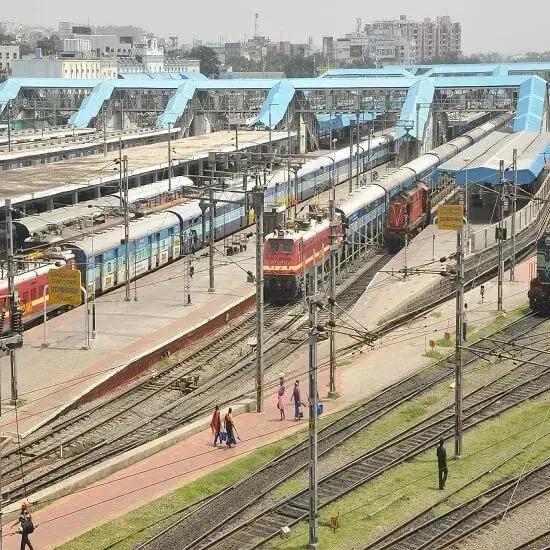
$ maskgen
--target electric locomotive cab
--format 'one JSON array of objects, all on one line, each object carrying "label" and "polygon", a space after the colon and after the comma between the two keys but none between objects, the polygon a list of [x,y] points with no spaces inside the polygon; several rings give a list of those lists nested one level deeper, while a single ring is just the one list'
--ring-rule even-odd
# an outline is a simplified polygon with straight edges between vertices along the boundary
[{"label": "electric locomotive cab", "polygon": [[546,232],[539,240],[537,244],[537,276],[531,280],[528,295],[531,309],[550,316],[550,232]]},{"label": "electric locomotive cab", "polygon": [[300,293],[300,288],[301,244],[301,240],[295,238],[290,232],[278,229],[266,237],[264,248],[264,297],[273,302],[285,302],[296,298]]}]

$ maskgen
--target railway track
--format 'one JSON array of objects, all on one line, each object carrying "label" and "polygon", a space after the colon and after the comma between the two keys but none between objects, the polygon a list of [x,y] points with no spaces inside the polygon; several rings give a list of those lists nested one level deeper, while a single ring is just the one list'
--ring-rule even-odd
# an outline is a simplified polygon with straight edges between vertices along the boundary
[{"label": "railway track", "polygon": [[[234,358],[234,347],[255,333],[254,315],[249,315],[244,321],[226,333],[223,337],[204,346],[194,353],[163,371],[147,377],[135,386],[97,406],[80,413],[70,414],[44,429],[18,449],[14,448],[3,456],[3,491],[5,504],[17,500],[25,492],[35,492],[111,457],[161,436],[203,415],[216,404],[225,405],[247,395],[243,390],[250,381],[249,373],[255,364],[255,357],[249,353],[223,364],[224,353]],[[307,326],[304,321],[305,313],[300,303],[281,306],[268,306],[266,316],[265,367],[269,369],[301,347],[307,340]],[[339,294],[345,302],[348,291],[354,297],[365,287],[389,257],[384,253],[375,257],[371,265],[339,289]],[[209,380],[197,386],[182,387],[180,382],[191,379],[202,369],[212,363],[222,367]],[[32,470],[32,478],[24,474]],[[220,402],[219,395],[227,396]]]},{"label": "railway track", "polygon": [[[168,543],[163,537],[168,537],[169,544],[176,544],[178,548],[209,548],[213,538],[227,525],[241,516],[249,508],[293,476],[306,468],[309,454],[307,442],[301,442],[240,482],[214,496],[194,512],[183,517],[149,541],[143,547],[160,548]],[[395,408],[453,375],[447,360],[442,360],[438,364],[393,385],[322,429],[319,434],[319,454],[323,456],[376,421]],[[509,341],[531,334],[536,334],[535,329],[545,322],[531,315],[527,316],[500,330],[493,335],[506,333]],[[497,348],[488,340],[481,340],[475,344],[478,350],[481,345],[489,351]],[[475,364],[480,358],[476,355],[472,354],[466,358],[465,367]],[[211,522],[204,522],[204,513],[215,519]],[[243,540],[233,540],[233,544],[240,548]],[[447,409],[445,421],[449,422]],[[172,533],[176,527],[177,534]],[[249,533],[243,537],[248,538]]]},{"label": "railway track", "polygon": [[[503,515],[532,501],[550,491],[550,462],[547,458],[545,463],[533,469],[522,476],[502,481],[481,494],[455,507],[451,510],[437,517],[432,517],[430,511],[416,517],[405,525],[395,529],[373,543],[366,546],[364,550],[387,550],[391,549],[440,550],[457,546],[462,540],[483,528],[499,520]],[[540,548],[540,546],[530,546],[550,539],[548,532],[527,542],[518,548]]]},{"label": "railway track", "polygon": [[[323,507],[407,460],[434,446],[440,437],[447,437],[452,433],[454,424],[454,405],[433,415],[348,464],[336,470],[319,481],[319,506]],[[517,369],[489,385],[466,396],[464,400],[464,429],[467,430],[515,406],[550,390],[550,374],[545,364],[538,367],[523,364],[521,370]],[[216,536],[193,548],[259,548],[275,537],[283,526],[293,526],[308,517],[309,495],[307,489],[298,492],[225,533]]]},{"label": "railway track", "polygon": [[514,547],[513,550],[548,550],[550,547],[550,528],[544,532],[527,540],[524,542]]}]

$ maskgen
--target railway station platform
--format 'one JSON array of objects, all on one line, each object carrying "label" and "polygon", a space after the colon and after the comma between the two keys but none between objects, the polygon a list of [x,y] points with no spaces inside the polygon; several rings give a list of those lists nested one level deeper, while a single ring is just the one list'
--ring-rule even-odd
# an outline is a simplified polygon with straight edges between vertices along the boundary
[{"label": "railway station platform", "polygon": [[[4,198],[11,198],[14,205],[22,209],[33,203],[43,202],[45,207],[41,210],[52,210],[55,197],[59,203],[61,198],[73,197],[72,203],[79,202],[78,193],[87,193],[89,198],[101,195],[101,188],[113,184],[118,185],[119,174],[114,169],[118,152],[112,152],[106,156],[99,154],[73,158],[50,164],[46,172],[40,164],[3,172],[0,184],[0,207],[4,206]],[[208,160],[209,152],[215,151],[226,152],[235,150],[235,132],[221,131],[172,141],[172,168],[175,174],[187,175],[191,167],[197,171],[200,177],[203,173],[203,166]],[[148,145],[142,145],[125,149],[124,153],[128,158],[128,175],[131,188],[145,178],[148,182],[162,179],[168,168],[168,150],[167,141]],[[270,137],[273,143],[288,141],[288,134],[284,132],[273,132],[254,130],[238,132],[239,150],[249,150],[268,144]]]},{"label": "railway station platform", "polygon": [[[198,256],[192,265],[196,271],[190,281],[191,305],[185,306],[184,261],[179,261],[131,283],[131,301],[125,301],[125,288],[120,288],[96,299],[96,338],[91,340],[91,349],[81,349],[84,343],[84,306],[80,307],[49,320],[47,324],[48,347],[42,347],[44,340],[44,327],[40,325],[25,332],[25,345],[17,354],[18,390],[20,401],[18,409],[19,433],[24,436],[83,396],[97,394],[100,384],[103,392],[123,383],[130,374],[134,376],[159,360],[166,351],[174,352],[183,345],[228,322],[254,304],[255,285],[246,282],[246,271],[255,269],[254,240],[251,239],[246,250],[226,258],[222,253],[223,243],[217,244],[215,259],[215,292],[209,292],[208,258]],[[3,434],[12,434],[17,431],[14,410],[8,405],[10,396],[10,371],[9,358],[0,358],[2,383],[2,414],[0,430]],[[180,344],[170,343],[179,339]]]},{"label": "railway station platform", "polygon": [[[28,133],[11,140],[11,146],[7,145],[7,138],[0,138],[0,169],[4,171],[40,164],[48,164],[72,158],[97,154],[103,154],[105,150],[118,152],[119,142],[125,148],[144,145],[167,140],[169,130],[124,130],[103,133],[103,131],[94,129],[75,129],[69,128],[64,131],[40,134],[42,132]],[[181,129],[177,127],[171,129],[172,139],[177,139]]]},{"label": "railway station platform", "polygon": [[[207,425],[209,418],[205,420],[204,429],[175,445],[113,474],[90,486],[53,502],[39,502],[41,508],[33,512],[33,519],[40,524],[32,538],[36,548],[52,549],[95,527],[124,516],[129,512],[166,495],[172,491],[265,445],[307,428],[307,421],[296,423],[292,420],[292,405],[287,404],[287,421],[279,422],[275,392],[265,396],[264,413],[245,413],[237,416],[235,422],[242,441],[232,449],[212,446],[211,433]],[[439,339],[454,323],[454,302],[441,304],[433,314],[414,320],[378,341],[373,349],[366,347],[338,360],[336,381],[338,396],[333,400],[324,399],[328,385],[328,343],[324,342],[319,349],[319,393],[324,405],[325,416],[366,398],[404,377],[414,373],[430,362],[425,356],[427,338]],[[469,307],[469,323],[478,327],[488,324],[496,318],[496,281],[486,283],[487,292],[482,304],[477,289],[466,294]],[[516,283],[505,282],[505,310],[512,310],[527,303],[526,295],[533,264],[532,260],[519,265],[516,270]],[[307,379],[306,372],[307,350],[282,366],[289,388],[294,380],[299,378],[303,395],[307,394]],[[19,546],[19,537],[4,534],[4,550],[16,550]],[[128,534],[129,525],[122,520],[115,532],[123,536]],[[349,343],[344,337],[337,337],[337,350]],[[362,309],[358,303],[351,315],[357,319]]]}]

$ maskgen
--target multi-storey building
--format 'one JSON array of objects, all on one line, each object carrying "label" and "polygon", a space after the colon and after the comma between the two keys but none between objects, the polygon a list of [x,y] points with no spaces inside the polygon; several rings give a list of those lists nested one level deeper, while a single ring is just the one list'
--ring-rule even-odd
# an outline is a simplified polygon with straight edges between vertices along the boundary
[{"label": "multi-storey building", "polygon": [[434,20],[426,18],[422,21],[413,21],[402,15],[398,20],[381,20],[367,23],[363,29],[357,28],[356,32],[348,34],[343,38],[334,39],[330,37],[323,37],[323,53],[326,58],[338,62],[351,62],[355,60],[368,58],[376,64],[412,64],[437,58],[456,57],[461,56],[461,28],[460,23],[451,21],[450,17],[446,16],[438,17]]}]

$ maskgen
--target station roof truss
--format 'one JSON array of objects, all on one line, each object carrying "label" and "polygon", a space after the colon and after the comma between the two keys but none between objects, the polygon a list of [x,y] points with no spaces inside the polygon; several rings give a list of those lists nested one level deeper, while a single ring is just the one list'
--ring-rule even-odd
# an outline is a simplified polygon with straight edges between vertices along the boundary
[{"label": "station roof truss", "polygon": [[518,64],[505,69],[489,66],[458,65],[441,68],[432,67],[332,70],[317,78],[273,79],[229,79],[223,80],[171,78],[138,78],[111,80],[87,80],[11,78],[0,86],[0,117],[8,102],[15,104],[13,116],[30,117],[51,116],[52,112],[67,119],[70,125],[79,128],[102,124],[112,127],[123,124],[164,128],[180,125],[188,130],[196,114],[209,114],[209,121],[216,130],[224,129],[233,124],[282,129],[293,124],[292,118],[298,113],[307,118],[309,125],[315,125],[316,115],[369,113],[373,116],[392,113],[398,121],[397,128],[417,139],[424,136],[434,102],[438,110],[497,110],[517,109],[514,131],[540,131],[546,108],[546,82],[542,78],[521,72],[544,72],[546,65],[529,66]]}]

